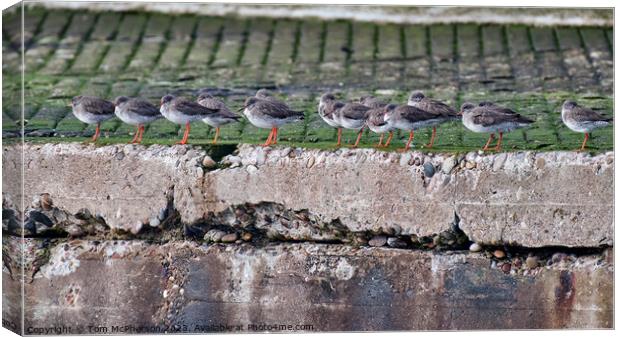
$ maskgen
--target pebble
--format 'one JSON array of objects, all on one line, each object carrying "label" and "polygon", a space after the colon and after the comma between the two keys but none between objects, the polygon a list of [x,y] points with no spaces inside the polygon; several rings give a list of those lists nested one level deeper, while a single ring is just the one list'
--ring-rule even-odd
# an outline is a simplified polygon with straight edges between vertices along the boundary
[{"label": "pebble", "polygon": [[380,235],[376,236],[375,236],[367,243],[371,246],[375,247],[379,247],[383,246],[387,243],[387,239],[386,236]]},{"label": "pebble", "polygon": [[497,155],[493,163],[493,171],[497,171],[502,168],[507,158],[507,154],[506,153],[502,153],[498,155]]},{"label": "pebble", "polygon": [[526,267],[529,269],[533,269],[537,268],[538,264],[538,258],[534,256],[529,256],[525,261]]},{"label": "pebble", "polygon": [[399,162],[400,166],[405,166],[409,165],[409,162],[411,158],[411,154],[407,153],[401,155],[400,160]]},{"label": "pebble", "polygon": [[424,175],[429,178],[433,177],[433,176],[435,173],[435,169],[433,165],[429,162],[428,162],[423,165]]},{"label": "pebble", "polygon": [[255,174],[258,170],[259,169],[255,166],[253,165],[249,165],[246,167],[246,171],[250,174]]},{"label": "pebble", "polygon": [[465,165],[466,168],[468,169],[472,169],[476,168],[476,162],[472,161],[468,161]]},{"label": "pebble", "polygon": [[502,271],[505,273],[509,273],[511,269],[511,264],[509,263],[504,263],[501,267]]},{"label": "pebble", "polygon": [[244,232],[241,237],[242,240],[245,241],[250,241],[252,238],[252,234],[249,232]]},{"label": "pebble", "polygon": [[315,159],[313,155],[312,157],[309,158],[306,164],[307,169],[308,168],[311,168],[314,164],[315,163]]},{"label": "pebble", "polygon": [[407,245],[404,241],[399,238],[395,237],[391,237],[387,239],[387,242],[388,246],[395,248],[405,248]]},{"label": "pebble", "polygon": [[237,234],[235,233],[225,234],[221,239],[221,242],[226,243],[231,243],[235,242],[238,238]]},{"label": "pebble", "polygon": [[535,161],[535,165],[537,169],[542,169],[544,168],[546,163],[544,158],[540,157]]},{"label": "pebble", "polygon": [[158,227],[160,225],[160,221],[157,217],[153,217],[149,219],[149,225],[152,227]]},{"label": "pebble", "polygon": [[498,249],[493,252],[493,256],[498,259],[501,259],[505,257],[505,252],[501,250]]},{"label": "pebble", "polygon": [[482,250],[482,246],[480,244],[473,242],[475,243],[471,244],[469,248],[470,252],[480,252]]},{"label": "pebble", "polygon": [[261,165],[265,163],[266,159],[266,155],[265,151],[261,148],[259,148],[256,155],[256,163],[257,165]]},{"label": "pebble", "polygon": [[117,160],[121,160],[124,159],[125,155],[125,153],[123,152],[117,152],[115,156],[115,157]]},{"label": "pebble", "polygon": [[553,254],[550,261],[553,263],[558,263],[566,259],[567,257],[567,255],[563,253],[556,253],[554,254]]},{"label": "pebble", "polygon": [[164,208],[160,209],[160,210],[158,214],[158,218],[161,222],[162,221],[166,218],[167,214],[167,208]]},{"label": "pebble", "polygon": [[227,161],[231,164],[240,164],[241,162],[241,158],[238,156],[232,156],[232,155],[227,157]]},{"label": "pebble", "polygon": [[220,230],[215,229],[211,229],[213,230],[208,231],[203,238],[206,241],[215,242],[219,242],[226,234],[226,233]]},{"label": "pebble", "polygon": [[449,174],[457,163],[457,160],[455,156],[451,156],[443,161],[442,166],[442,172],[445,174]]},{"label": "pebble", "polygon": [[163,298],[167,298],[168,296],[168,290],[164,290],[163,293]]},{"label": "pebble", "polygon": [[49,193],[44,193],[40,195],[40,204],[41,208],[45,210],[49,210],[52,208],[53,204],[52,198],[51,197]]},{"label": "pebble", "polygon": [[202,161],[202,165],[206,168],[212,168],[216,166],[217,164],[210,156],[206,155],[203,159]]}]

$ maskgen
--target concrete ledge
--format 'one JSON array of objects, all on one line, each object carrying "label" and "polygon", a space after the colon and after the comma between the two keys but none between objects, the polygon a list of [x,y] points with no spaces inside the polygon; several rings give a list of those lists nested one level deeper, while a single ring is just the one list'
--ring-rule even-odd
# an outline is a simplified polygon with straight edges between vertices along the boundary
[{"label": "concrete ledge", "polygon": [[[49,259],[40,266],[31,282],[25,284],[25,326],[105,326],[128,325],[162,329],[186,326],[188,332],[205,332],[219,325],[240,326],[247,330],[248,324],[283,324],[312,326],[313,331],[499,329],[611,328],[613,323],[613,265],[603,256],[583,256],[529,269],[523,265],[506,272],[482,254],[470,253],[444,253],[378,248],[354,248],[341,245],[283,244],[257,248],[250,245],[203,245],[175,242],[162,245],[150,245],[142,241],[118,242],[67,241],[49,248]],[[18,320],[16,310],[6,310],[19,296],[19,284],[4,267],[4,320]],[[31,240],[28,245],[39,244]],[[84,330],[73,333],[89,333]]]},{"label": "concrete ledge", "polygon": [[[530,247],[556,246],[579,247],[596,247],[613,244],[613,152],[596,155],[569,152],[480,154],[472,153],[460,155],[413,152],[402,154],[365,149],[329,151],[287,148],[274,149],[242,145],[237,154],[225,157],[220,165],[226,167],[210,171],[202,166],[205,152],[196,148],[182,147],[118,145],[95,148],[78,144],[34,145],[25,146],[25,198],[35,204],[40,193],[50,193],[55,206],[74,214],[84,207],[99,216],[112,228],[121,228],[136,233],[157,218],[171,203],[186,224],[201,222],[211,214],[219,214],[241,204],[274,203],[290,210],[306,210],[323,223],[339,222],[348,231],[369,231],[426,236],[449,229],[458,217],[460,227],[472,240],[485,244],[507,243]],[[19,146],[4,149],[3,166],[4,193],[13,200],[19,200],[20,194],[17,166],[10,163],[20,158]]]}]

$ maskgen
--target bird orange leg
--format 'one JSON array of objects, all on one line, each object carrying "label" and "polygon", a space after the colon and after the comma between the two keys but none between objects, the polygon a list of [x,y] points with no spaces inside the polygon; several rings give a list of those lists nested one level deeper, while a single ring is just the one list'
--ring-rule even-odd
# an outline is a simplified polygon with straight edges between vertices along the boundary
[{"label": "bird orange leg", "polygon": [[388,147],[393,137],[393,131],[390,131],[388,138],[386,141],[386,144],[385,142],[384,147]]},{"label": "bird orange leg", "polygon": [[410,144],[411,146],[412,141],[414,138],[414,132],[415,131],[411,130],[409,136],[408,143],[407,141],[406,146],[400,151],[404,152],[410,149]]},{"label": "bird orange leg", "polygon": [[429,144],[425,145],[425,147],[429,148],[433,148],[431,147],[433,146],[436,135],[436,127],[433,127],[432,135],[430,140]]},{"label": "bird orange leg", "polygon": [[216,127],[214,139],[213,138],[212,144],[216,144],[217,143],[218,135],[219,137],[220,128],[218,127]]},{"label": "bird orange leg", "polygon": [[495,135],[493,134],[491,134],[485,145],[482,149],[483,151],[487,151],[488,149],[488,147],[493,139],[494,139]]},{"label": "bird orange leg", "polygon": [[139,136],[137,142],[140,143],[142,142],[143,134],[145,130],[145,126],[144,125],[140,125],[139,128]]},{"label": "bird orange leg", "polygon": [[338,147],[341,146],[342,129],[343,128],[338,128],[337,131],[337,142],[336,146]]},{"label": "bird orange leg", "polygon": [[503,132],[499,132],[499,138],[497,143],[495,147],[496,152],[501,150],[501,145],[503,136]]},{"label": "bird orange leg", "polygon": [[140,133],[140,126],[138,125],[136,129],[136,132],[133,138],[129,143],[130,144],[134,144],[137,140]]},{"label": "bird orange leg", "polygon": [[269,146],[271,142],[274,132],[275,128],[272,128],[270,133],[265,143],[261,145],[264,147]]},{"label": "bird orange leg", "polygon": [[274,128],[275,132],[274,130],[274,135],[272,139],[271,144],[273,145],[277,144],[278,130],[278,128]]},{"label": "bird orange leg", "polygon": [[585,136],[581,147],[579,151],[584,151],[586,144],[589,138],[589,133],[585,133]]},{"label": "bird orange leg", "polygon": [[375,146],[378,147],[383,147],[382,142],[383,142],[384,134],[382,133],[380,137],[379,143]]},{"label": "bird orange leg", "polygon": [[95,134],[93,136],[92,141],[94,142],[99,138],[100,132],[100,123],[97,123]]},{"label": "bird orange leg", "polygon": [[352,148],[357,148],[358,145],[361,139],[361,137],[364,129],[363,127],[359,130],[358,135],[356,141],[351,147]]},{"label": "bird orange leg", "polygon": [[178,141],[177,144],[185,145],[187,142],[190,130],[190,124],[188,121],[185,126],[185,131],[182,139],[179,143]]}]

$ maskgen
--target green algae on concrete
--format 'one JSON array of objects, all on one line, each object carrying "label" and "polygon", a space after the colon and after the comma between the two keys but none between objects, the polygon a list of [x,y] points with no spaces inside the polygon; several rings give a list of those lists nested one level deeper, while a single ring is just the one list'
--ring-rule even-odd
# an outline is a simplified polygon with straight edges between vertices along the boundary
[{"label": "green algae on concrete", "polygon": [[[521,25],[466,24],[432,25],[391,24],[338,20],[220,17],[180,14],[45,9],[34,6],[25,9],[25,105],[23,118],[21,106],[21,75],[19,71],[20,12],[3,12],[5,38],[3,42],[3,134],[9,143],[16,135],[24,118],[27,140],[49,142],[86,139],[95,129],[78,121],[67,106],[72,96],[79,94],[97,95],[111,100],[118,95],[141,96],[157,104],[161,96],[170,93],[193,97],[200,88],[217,88],[231,109],[238,110],[245,98],[261,87],[273,88],[277,96],[307,115],[304,122],[283,127],[279,132],[280,144],[313,147],[330,147],[336,138],[335,130],[324,123],[316,113],[318,99],[323,92],[334,91],[344,100],[351,100],[367,94],[379,95],[385,100],[404,104],[410,90],[422,89],[429,95],[457,107],[465,101],[494,100],[536,120],[531,128],[506,134],[505,150],[535,149],[540,151],[578,148],[583,136],[567,129],[560,120],[560,105],[568,98],[613,116],[612,30],[604,27],[532,27]],[[447,123],[438,128],[436,151],[462,151],[480,148],[488,135],[471,133],[458,123]],[[243,121],[223,127],[220,142],[261,144],[269,133]],[[174,143],[180,136],[180,127],[160,119],[148,126],[144,138],[146,143]],[[132,138],[135,128],[114,119],[102,124],[105,143],[123,142]],[[594,152],[613,149],[613,127],[595,131],[589,145]],[[204,123],[194,123],[189,142],[208,145],[215,132]],[[431,130],[420,130],[415,134],[414,147],[418,147],[429,140]],[[379,136],[365,130],[361,145],[367,147],[378,143]],[[395,136],[392,149],[402,146],[409,134],[398,131]],[[345,142],[353,142],[355,131],[344,131]]]}]

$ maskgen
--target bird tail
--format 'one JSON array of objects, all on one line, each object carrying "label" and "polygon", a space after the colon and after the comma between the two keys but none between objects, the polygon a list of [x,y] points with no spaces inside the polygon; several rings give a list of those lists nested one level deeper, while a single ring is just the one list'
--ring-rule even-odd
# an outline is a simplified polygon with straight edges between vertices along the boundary
[{"label": "bird tail", "polygon": [[534,123],[535,121],[526,117],[519,115],[517,117],[517,122],[519,123],[528,125]]}]

